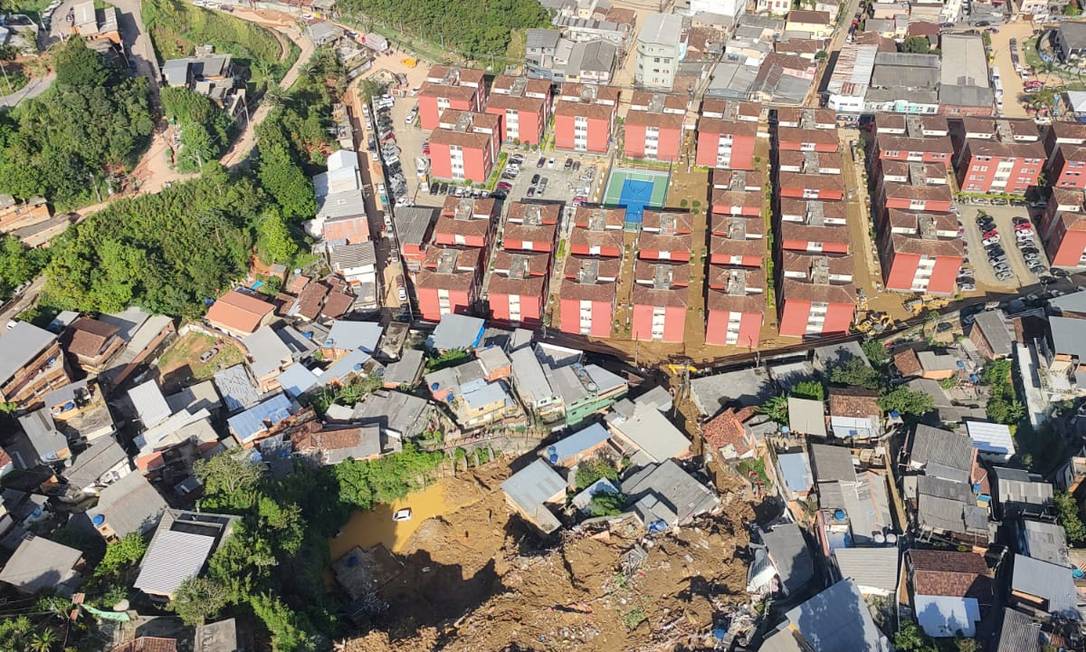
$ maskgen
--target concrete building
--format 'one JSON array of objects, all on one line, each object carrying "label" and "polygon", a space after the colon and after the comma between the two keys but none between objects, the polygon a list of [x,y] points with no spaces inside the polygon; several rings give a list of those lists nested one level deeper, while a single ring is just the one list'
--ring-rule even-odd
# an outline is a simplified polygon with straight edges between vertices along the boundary
[{"label": "concrete building", "polygon": [[1037,185],[1046,162],[1046,154],[1035,123],[1029,120],[963,118],[960,136],[963,143],[958,154],[956,167],[959,184],[963,192],[1024,194],[1029,187]]},{"label": "concrete building", "polygon": [[947,295],[955,294],[956,289],[956,279],[964,258],[964,245],[958,234],[958,220],[951,214],[913,212],[890,208],[883,224],[879,241],[879,251],[887,289],[899,291]]},{"label": "concrete building", "polygon": [[555,112],[555,145],[559,148],[585,152],[606,153],[609,149],[614,128],[620,94],[620,90],[614,87],[567,83],[561,85]]},{"label": "concrete building", "polygon": [[1039,232],[1052,265],[1062,267],[1076,267],[1086,264],[1086,214],[1083,191],[1054,188],[1040,223]]},{"label": "concrete building", "polygon": [[53,333],[37,327],[27,322],[18,321],[0,334],[0,400],[15,403],[26,409],[40,404],[42,395],[67,385],[71,381],[59,340]]},{"label": "concrete building", "polygon": [[648,14],[643,20],[637,37],[636,54],[635,83],[642,87],[667,90],[672,90],[679,64],[686,54],[686,32],[683,17],[672,14]]},{"label": "concrete building", "polygon": [[944,115],[961,116],[992,116],[994,109],[994,93],[988,84],[990,79],[986,53],[981,36],[977,34],[944,34],[941,38],[941,60],[939,93],[940,113]]},{"label": "concrete building", "polygon": [[439,65],[433,65],[420,89],[417,103],[421,127],[427,130],[437,129],[442,115],[448,109],[467,112],[479,112],[486,104],[486,93],[484,72],[480,70]]},{"label": "concrete building", "polygon": [[809,266],[809,275],[803,280],[782,275],[778,296],[779,328],[781,336],[808,337],[848,332],[856,302],[855,291],[851,285],[834,283],[831,278],[830,256],[807,256],[805,261]]},{"label": "concrete building", "polygon": [[640,158],[662,161],[673,162],[678,160],[684,137],[684,127],[686,112],[686,99],[679,95],[636,91],[633,95],[629,112],[624,123],[624,155],[629,158]]},{"label": "concrete building", "polygon": [[752,348],[758,345],[766,308],[765,299],[766,280],[764,271],[759,269],[728,267],[717,265],[710,265],[707,282],[708,286],[706,304],[706,344],[720,346],[731,345]]},{"label": "concrete building", "polygon": [[500,141],[536,145],[542,143],[545,128],[550,116],[551,98],[550,83],[543,80],[501,75],[494,79],[485,112],[500,117]]},{"label": "concrete building", "polygon": [[750,109],[754,107],[748,103],[729,102],[714,98],[707,98],[702,102],[701,115],[697,124],[697,136],[696,165],[743,170],[752,170],[754,166],[754,153],[758,129],[758,114]]},{"label": "concrete building", "polygon": [[861,113],[865,107],[865,97],[872,78],[878,47],[874,45],[866,45],[846,44],[839,52],[831,75],[825,89],[826,106],[840,113]]},{"label": "concrete building", "polygon": [[567,333],[609,338],[612,332],[619,273],[622,261],[618,258],[599,258],[570,256],[565,262],[559,305],[559,330]]},{"label": "concrete building", "polygon": [[415,285],[420,317],[428,321],[439,321],[445,314],[471,312],[478,298],[478,290],[484,256],[480,249],[471,247],[463,248],[432,246],[427,249],[426,257],[416,277]]},{"label": "concrete building", "polygon": [[491,235],[496,227],[495,222],[497,203],[494,199],[477,199],[448,196],[444,202],[433,230],[432,242],[437,245],[475,247],[484,249],[489,246]]},{"label": "concrete building", "polygon": [[890,161],[912,163],[941,164],[948,170],[952,167],[954,150],[949,135],[949,126],[944,116],[916,116],[887,113],[878,113],[875,120],[875,134],[872,158],[881,162]]},{"label": "concrete building", "polygon": [[430,138],[431,175],[436,178],[470,181],[479,184],[486,183],[497,160],[501,144],[500,133],[501,118],[494,114],[451,110],[445,110]]},{"label": "concrete building", "polygon": [[631,296],[632,310],[631,336],[634,340],[676,343],[683,342],[688,301],[690,269],[689,263],[669,263],[640,260],[635,263],[635,278]]}]

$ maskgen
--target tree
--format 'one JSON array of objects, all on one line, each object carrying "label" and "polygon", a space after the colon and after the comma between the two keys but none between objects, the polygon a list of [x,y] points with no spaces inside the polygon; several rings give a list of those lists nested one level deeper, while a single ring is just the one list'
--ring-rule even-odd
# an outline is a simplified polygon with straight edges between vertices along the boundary
[{"label": "tree", "polygon": [[185,624],[192,626],[202,625],[208,619],[213,617],[226,607],[228,600],[228,593],[225,587],[213,579],[195,576],[185,579],[177,589],[169,605],[170,610],[178,615]]},{"label": "tree", "polygon": [[1074,497],[1065,492],[1055,492],[1054,501],[1056,507],[1058,520],[1065,531],[1068,541],[1073,544],[1079,544],[1086,541],[1086,527],[1081,520],[1079,508]]},{"label": "tree", "polygon": [[6,300],[17,287],[30,280],[38,273],[48,260],[48,249],[31,249],[27,247],[15,236],[5,234],[0,236],[0,301]]},{"label": "tree", "polygon": [[317,207],[313,186],[294,158],[291,147],[278,122],[270,119],[257,127],[257,137],[259,158],[258,175],[261,185],[275,200],[285,217],[291,220],[309,219],[316,213]]},{"label": "tree", "polygon": [[825,389],[821,382],[814,380],[809,380],[805,381],[800,381],[791,391],[792,396],[799,398],[821,401],[825,399]]},{"label": "tree", "polygon": [[55,56],[56,83],[61,86],[105,86],[110,82],[113,73],[99,54],[95,51],[88,48],[82,38],[71,38],[60,47]]},{"label": "tree", "polygon": [[873,390],[878,389],[881,381],[879,373],[860,358],[850,358],[831,367],[829,376],[830,382],[840,385],[857,386]]},{"label": "tree", "polygon": [[198,460],[194,466],[195,476],[203,483],[205,495],[201,503],[202,507],[214,511],[244,512],[256,504],[263,473],[262,468],[242,456],[224,453],[205,460]]},{"label": "tree", "polygon": [[626,500],[625,496],[619,493],[612,493],[604,491],[592,496],[589,506],[589,513],[594,517],[619,515],[623,512]]},{"label": "tree", "polygon": [[910,620],[901,626],[894,636],[894,647],[901,652],[936,652],[939,650],[914,621]]},{"label": "tree", "polygon": [[38,630],[31,635],[29,649],[32,652],[51,652],[57,645],[59,638],[55,630],[47,628]]},{"label": "tree", "polygon": [[617,482],[619,475],[618,469],[614,465],[609,458],[602,456],[597,456],[580,462],[577,466],[577,471],[575,477],[575,486],[578,491],[583,490],[602,478],[606,478],[612,482]]},{"label": "tree", "polygon": [[256,250],[262,261],[269,263],[289,263],[298,252],[298,246],[291,236],[290,230],[284,220],[280,211],[272,209],[267,211],[257,224],[256,231]]},{"label": "tree", "polygon": [[908,53],[913,53],[926,54],[931,52],[931,42],[927,36],[910,36],[905,39],[902,45],[902,51]]},{"label": "tree", "polygon": [[277,652],[297,652],[317,650],[317,642],[299,626],[297,614],[287,607],[281,600],[266,594],[260,594],[252,597],[250,603],[256,615],[260,618],[271,633],[273,650]]},{"label": "tree", "polygon": [[912,390],[904,386],[900,386],[882,395],[878,400],[880,408],[887,412],[895,411],[903,415],[919,416],[931,411],[934,407],[934,399],[926,393]]},{"label": "tree", "polygon": [[772,420],[780,424],[787,424],[789,418],[788,405],[788,401],[786,396],[781,395],[770,398],[761,405],[756,408],[757,413],[768,416]]},{"label": "tree", "polygon": [[181,145],[178,167],[185,172],[199,169],[206,163],[219,158],[228,146],[228,134],[231,122],[230,117],[207,97],[183,87],[168,87],[162,89],[160,95],[164,113],[167,118],[179,126],[181,133]]},{"label": "tree", "polygon": [[889,361],[889,354],[882,343],[873,339],[868,339],[861,342],[861,347],[864,353],[873,366],[881,366]]},{"label": "tree", "polygon": [[94,570],[94,577],[99,578],[112,576],[138,564],[146,552],[148,545],[140,533],[132,532],[119,540],[108,544],[102,560]]}]

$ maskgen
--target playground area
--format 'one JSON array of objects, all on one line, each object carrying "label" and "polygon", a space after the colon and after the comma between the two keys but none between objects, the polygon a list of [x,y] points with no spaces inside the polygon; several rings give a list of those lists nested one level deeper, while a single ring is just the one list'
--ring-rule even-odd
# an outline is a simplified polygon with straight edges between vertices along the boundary
[{"label": "playground area", "polygon": [[660,208],[664,206],[670,177],[667,171],[636,170],[616,167],[612,169],[603,199],[603,204],[622,206],[626,208],[626,221],[628,226],[640,226],[645,208]]}]

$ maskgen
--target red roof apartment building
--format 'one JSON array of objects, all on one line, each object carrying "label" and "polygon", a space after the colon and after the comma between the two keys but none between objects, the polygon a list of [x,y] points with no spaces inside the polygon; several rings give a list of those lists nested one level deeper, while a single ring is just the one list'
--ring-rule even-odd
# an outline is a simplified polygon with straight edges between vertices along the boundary
[{"label": "red roof apartment building", "polygon": [[471,112],[480,111],[485,104],[486,94],[483,70],[436,65],[431,67],[426,80],[422,85],[418,98],[418,111],[422,128],[429,130],[437,128],[442,114],[449,109]]},{"label": "red roof apartment building", "polygon": [[511,204],[507,212],[503,234],[503,245],[505,249],[512,250],[544,252],[553,252],[558,223],[562,207],[561,203],[529,203],[517,201]]},{"label": "red roof apartment building", "polygon": [[611,337],[617,291],[617,279],[621,266],[621,258],[601,258],[570,256],[565,263],[562,285],[560,291],[559,328],[562,332],[605,338]]},{"label": "red roof apartment building", "polygon": [[892,161],[940,164],[947,170],[951,168],[954,150],[949,135],[949,126],[945,116],[917,116],[888,113],[878,113],[875,120],[875,136],[873,145],[874,153],[871,160],[881,162]]},{"label": "red roof apartment building", "polygon": [[425,261],[415,280],[415,286],[421,320],[437,322],[446,314],[469,312],[474,306],[478,297],[478,288],[483,264],[483,250],[476,248],[458,248],[438,246],[432,246],[427,249]]},{"label": "red roof apartment building", "polygon": [[1086,216],[1083,191],[1058,188],[1054,188],[1041,221],[1040,234],[1045,244],[1045,248],[1052,265],[1063,267],[1075,267],[1086,264]]},{"label": "red roof apartment building", "polygon": [[752,170],[754,166],[754,153],[760,116],[760,107],[747,102],[730,102],[714,99],[707,99],[702,102],[701,115],[697,124],[697,140],[696,165],[744,170]]},{"label": "red roof apartment building", "polygon": [[549,115],[551,101],[550,82],[539,79],[530,79],[520,76],[500,75],[493,81],[485,112],[500,117],[500,141],[505,142],[516,142],[534,145],[541,144]]},{"label": "red roof apartment building", "polygon": [[831,258],[827,256],[808,256],[804,259],[794,260],[793,269],[807,268],[807,280],[800,280],[782,273],[778,303],[780,336],[814,337],[848,332],[856,301],[856,294],[851,285],[833,283],[831,279]]},{"label": "red roof apartment building", "polygon": [[820,174],[841,175],[842,159],[840,152],[825,152],[788,150],[779,152],[777,170],[784,172],[792,172],[812,174]]},{"label": "red roof apartment building", "polygon": [[853,278],[854,262],[852,255],[844,255],[828,256],[784,251],[781,255],[781,277],[803,281],[812,281],[815,277],[814,272],[825,269],[830,284],[846,284],[851,283]]},{"label": "red roof apartment building", "polygon": [[973,117],[966,117],[961,120],[960,130],[955,133],[956,141],[960,148],[957,158],[956,167],[959,186],[963,192],[976,193],[999,193],[1022,194],[1031,186],[1037,185],[1046,161],[1046,154],[1035,123],[1025,119],[997,119]]},{"label": "red roof apartment building", "polygon": [[631,291],[632,313],[632,328],[631,335],[634,340],[678,343],[683,342],[689,290],[690,268],[689,263],[668,263],[638,260],[635,265],[635,282]]},{"label": "red roof apartment building", "polygon": [[645,210],[638,245],[639,257],[644,260],[689,261],[693,243],[691,233],[691,220],[689,212],[678,210]]},{"label": "red roof apartment building", "polygon": [[[780,245],[782,250],[811,253],[848,254],[850,238],[848,228],[835,221],[826,220],[826,207],[835,206],[830,211],[831,215],[839,215],[843,218],[843,207],[839,208],[828,202],[811,201],[806,203],[806,211],[801,214],[801,220],[785,219],[783,211],[780,226]],[[790,206],[795,204],[795,200],[781,200],[789,202]],[[788,218],[794,218],[795,213],[790,213]]]},{"label": "red roof apartment building", "polygon": [[507,212],[502,237],[503,249],[495,253],[488,285],[488,298],[491,319],[517,325],[539,326],[547,301],[551,261],[561,208],[560,204],[512,202]]},{"label": "red roof apartment building", "polygon": [[705,344],[720,346],[731,345],[753,348],[758,345],[766,307],[765,300],[765,272],[760,269],[745,269],[710,265],[707,283],[706,307],[707,311]]},{"label": "red roof apartment building", "polygon": [[555,144],[557,148],[598,153],[606,153],[609,149],[611,136],[613,132],[620,94],[620,90],[614,87],[589,84],[563,83],[560,88],[555,114]]},{"label": "red roof apartment building", "polygon": [[625,208],[607,208],[591,205],[582,205],[577,207],[574,217],[574,225],[570,237],[570,251],[572,255],[587,256],[618,257],[622,255],[624,240]]},{"label": "red roof apartment building", "polygon": [[501,250],[495,253],[488,285],[488,299],[491,319],[515,325],[538,326],[541,322],[547,295],[547,282],[550,272],[550,253]]},{"label": "red roof apartment building", "polygon": [[[875,206],[882,206],[885,210],[894,209],[946,213],[951,212],[953,204],[953,195],[948,185],[930,184],[924,183],[922,172],[918,171],[915,176],[911,170],[907,182],[890,181],[884,178],[880,180],[876,195],[878,199]],[[920,165],[914,165],[914,169],[919,170]]]},{"label": "red roof apartment building", "polygon": [[454,110],[450,109],[442,113],[437,128],[433,132],[430,139],[431,175],[436,178],[470,181],[474,183],[486,183],[497,159],[500,146],[499,132],[500,118],[492,114]]},{"label": "red roof apartment building", "polygon": [[654,93],[646,91],[635,91],[631,100],[631,106],[624,123],[624,155],[629,158],[634,158],[673,162],[678,160],[683,141],[686,110],[686,98],[676,94]]},{"label": "red roof apartment building", "polygon": [[888,290],[950,295],[956,290],[956,279],[964,257],[964,246],[958,235],[959,223],[953,214],[904,211],[899,209],[889,209],[879,240],[879,252],[885,279],[885,285]]},{"label": "red roof apartment building", "polygon": [[493,199],[477,199],[448,196],[444,202],[433,230],[432,240],[434,244],[446,246],[464,246],[484,248],[488,246],[494,223],[495,210],[497,202]]},{"label": "red roof apartment building", "polygon": [[761,267],[766,249],[763,217],[726,216],[713,214],[710,229],[710,238],[709,254],[711,264],[751,267]]},{"label": "red roof apartment building", "polygon": [[836,126],[836,118],[829,119],[832,111],[821,109],[778,109],[777,146],[778,152],[793,151],[838,152],[839,142]]},{"label": "red roof apartment building", "polygon": [[1048,156],[1048,168],[1047,177],[1054,188],[1077,189],[1086,189],[1086,124],[1074,122],[1060,121],[1053,123],[1047,128],[1044,139],[1046,152]]},{"label": "red roof apartment building", "polygon": [[814,199],[828,201],[839,201],[844,199],[845,189],[842,177],[837,175],[829,175],[783,172],[778,172],[778,192],[780,197],[794,199]]}]

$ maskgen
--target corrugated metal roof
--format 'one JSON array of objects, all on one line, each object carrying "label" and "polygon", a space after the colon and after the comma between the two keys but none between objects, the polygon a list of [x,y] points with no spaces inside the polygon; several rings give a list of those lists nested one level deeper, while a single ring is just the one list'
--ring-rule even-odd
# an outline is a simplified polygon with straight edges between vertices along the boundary
[{"label": "corrugated metal roof", "polygon": [[552,456],[559,461],[590,449],[607,440],[610,435],[602,425],[594,423],[558,441],[546,449],[547,456]]},{"label": "corrugated metal roof", "polygon": [[172,595],[184,580],[199,574],[215,542],[215,538],[182,531],[169,530],[157,533],[140,566],[140,572],[133,586],[149,594],[167,596]]},{"label": "corrugated metal roof", "polygon": [[970,421],[965,423],[967,431],[975,447],[982,452],[1002,455],[1013,456],[1015,451],[1012,436],[1007,425],[976,421]]},{"label": "corrugated metal roof", "polygon": [[17,371],[30,362],[57,338],[54,334],[29,323],[20,321],[10,328],[0,332],[0,384],[7,382]]},{"label": "corrugated metal roof", "polygon": [[896,590],[899,575],[898,570],[899,557],[897,548],[892,546],[873,548],[837,548],[833,554],[842,578],[852,578],[859,588],[870,587],[892,593]]},{"label": "corrugated metal roof", "polygon": [[273,424],[280,422],[292,415],[293,403],[286,395],[280,393],[249,409],[228,419],[228,426],[231,432],[243,442],[247,441],[266,429],[265,420],[269,421]]}]

